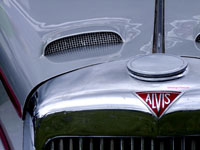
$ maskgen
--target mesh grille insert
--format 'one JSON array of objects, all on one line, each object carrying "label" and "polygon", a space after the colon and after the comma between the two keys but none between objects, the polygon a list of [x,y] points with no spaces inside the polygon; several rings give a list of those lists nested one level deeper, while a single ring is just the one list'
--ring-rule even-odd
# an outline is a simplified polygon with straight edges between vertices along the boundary
[{"label": "mesh grille insert", "polygon": [[84,47],[93,46],[106,45],[110,45],[119,44],[123,42],[122,38],[117,34],[113,32],[95,32],[91,33],[87,33],[76,35],[71,36],[62,38],[54,41],[50,43],[46,46],[44,54],[45,56],[53,54],[62,52],[73,49]]}]

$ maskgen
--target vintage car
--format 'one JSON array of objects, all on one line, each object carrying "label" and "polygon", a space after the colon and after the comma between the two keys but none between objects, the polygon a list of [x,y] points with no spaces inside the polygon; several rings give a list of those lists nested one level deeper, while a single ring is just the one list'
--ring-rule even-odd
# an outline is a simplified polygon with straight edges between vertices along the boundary
[{"label": "vintage car", "polygon": [[82,1],[68,0],[57,1],[53,0],[44,0],[40,1],[30,0],[0,0],[0,7],[0,131],[0,150],[139,150],[200,150],[200,144],[200,36],[200,0],[167,0],[86,0]]}]

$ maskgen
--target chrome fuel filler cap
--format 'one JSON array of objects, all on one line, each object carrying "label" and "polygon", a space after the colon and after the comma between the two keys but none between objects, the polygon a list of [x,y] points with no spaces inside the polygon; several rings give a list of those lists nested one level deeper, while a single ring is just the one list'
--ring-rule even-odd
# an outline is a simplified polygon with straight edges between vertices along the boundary
[{"label": "chrome fuel filler cap", "polygon": [[186,72],[188,64],[187,63],[183,58],[176,56],[159,53],[157,53],[155,54],[145,55],[134,58],[129,61],[127,65],[128,70],[130,75],[135,78],[140,80],[151,81],[159,81],[170,80],[182,77]]}]

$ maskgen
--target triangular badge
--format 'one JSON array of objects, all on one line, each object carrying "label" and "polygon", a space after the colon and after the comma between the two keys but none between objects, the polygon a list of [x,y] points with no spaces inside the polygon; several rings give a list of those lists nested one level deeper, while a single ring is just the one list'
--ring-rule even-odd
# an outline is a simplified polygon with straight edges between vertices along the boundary
[{"label": "triangular badge", "polygon": [[163,115],[166,110],[177,100],[181,93],[182,92],[174,91],[147,91],[143,92],[136,92],[136,93],[138,96],[148,107],[154,114],[156,116],[159,118]]}]

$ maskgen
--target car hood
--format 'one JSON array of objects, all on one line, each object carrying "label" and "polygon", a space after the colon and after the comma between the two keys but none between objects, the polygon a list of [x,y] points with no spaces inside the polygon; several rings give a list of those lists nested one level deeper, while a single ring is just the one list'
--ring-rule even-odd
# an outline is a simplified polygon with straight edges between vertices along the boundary
[{"label": "car hood", "polygon": [[[47,80],[67,72],[96,64],[100,64],[112,61],[129,59],[138,55],[151,53],[152,45],[153,28],[154,18],[154,0],[147,1],[141,0],[134,1],[130,0],[118,1],[109,1],[105,0],[97,1],[88,0],[84,1],[49,1],[22,1],[11,0],[0,2],[0,15],[1,21],[0,26],[1,30],[1,41],[4,41],[1,45],[2,52],[0,60],[2,69],[8,78],[9,82],[21,104],[23,106],[27,97],[36,86]],[[199,6],[200,2],[197,0],[191,2],[184,0],[180,1],[177,0],[173,1],[166,1],[166,53],[178,55],[200,56],[200,50],[194,40],[199,31],[199,20],[200,22]],[[116,51],[112,52],[114,53],[81,58],[80,56],[64,58],[67,56],[58,55],[53,58],[44,56],[44,47],[48,42],[61,37],[73,34],[95,31],[105,31],[103,30],[116,32],[122,37],[124,42],[121,46],[112,48]]]}]

